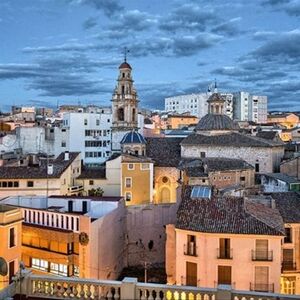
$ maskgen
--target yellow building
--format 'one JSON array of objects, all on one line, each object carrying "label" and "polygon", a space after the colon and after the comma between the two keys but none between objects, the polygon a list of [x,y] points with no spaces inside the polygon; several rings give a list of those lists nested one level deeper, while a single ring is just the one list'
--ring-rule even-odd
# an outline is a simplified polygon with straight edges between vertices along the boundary
[{"label": "yellow building", "polygon": [[268,115],[267,120],[268,123],[284,125],[287,129],[290,129],[296,127],[299,123],[299,116],[296,115],[292,113],[284,113],[282,114],[272,115]]},{"label": "yellow building", "polygon": [[7,262],[8,272],[7,276],[0,276],[0,290],[10,283],[12,282],[12,277],[15,275],[19,268],[19,264],[21,260],[21,248],[22,214],[21,209],[13,207],[8,205],[0,204],[0,236],[1,240],[0,247],[0,256]]},{"label": "yellow building", "polygon": [[46,160],[41,160],[38,165],[24,166],[10,166],[0,167],[0,197],[14,196],[18,195],[22,196],[27,195],[33,196],[38,195],[72,195],[77,194],[82,191],[82,186],[77,186],[75,183],[75,179],[81,174],[81,160],[79,152],[66,152],[60,154],[55,160],[49,160],[48,165]]},{"label": "yellow building", "polygon": [[152,160],[146,157],[135,156],[127,154],[122,154],[121,171],[121,195],[124,197],[126,205],[135,205],[153,203],[153,164]]},{"label": "yellow building", "polygon": [[168,115],[166,122],[166,128],[164,129],[179,129],[192,125],[197,125],[199,121],[199,119],[195,116],[183,114],[179,114],[181,115]]},{"label": "yellow building", "polygon": [[275,201],[276,208],[279,210],[283,218],[285,225],[285,237],[282,246],[282,257],[281,280],[281,293],[288,294],[300,294],[300,197],[299,193],[295,192],[288,192],[284,193],[272,193],[272,197]]}]

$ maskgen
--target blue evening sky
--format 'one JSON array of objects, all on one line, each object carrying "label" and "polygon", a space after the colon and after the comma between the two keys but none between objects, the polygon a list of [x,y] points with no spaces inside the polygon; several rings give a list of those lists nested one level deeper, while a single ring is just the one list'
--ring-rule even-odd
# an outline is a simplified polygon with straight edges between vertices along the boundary
[{"label": "blue evening sky", "polygon": [[139,0],[0,0],[0,109],[8,110],[11,105],[55,106],[59,104],[88,104],[109,105],[118,73],[118,67],[123,59],[123,50],[126,45],[130,50],[128,61],[132,66],[134,79],[142,107],[155,108],[163,108],[164,97],[195,92],[205,92],[209,84],[216,78],[221,92],[245,90],[255,94],[267,95],[269,99],[269,110],[300,110],[300,0]]}]

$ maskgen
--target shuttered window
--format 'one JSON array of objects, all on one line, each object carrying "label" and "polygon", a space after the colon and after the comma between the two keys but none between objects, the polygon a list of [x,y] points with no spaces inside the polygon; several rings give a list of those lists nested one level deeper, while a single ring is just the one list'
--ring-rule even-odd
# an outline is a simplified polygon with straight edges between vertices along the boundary
[{"label": "shuttered window", "polygon": [[256,240],[256,259],[264,259],[268,258],[268,240]]},{"label": "shuttered window", "polygon": [[257,267],[255,267],[255,290],[258,291],[269,291],[269,284],[268,286],[269,280],[269,267],[261,266]]},{"label": "shuttered window", "polygon": [[218,266],[218,284],[231,284],[231,266]]}]

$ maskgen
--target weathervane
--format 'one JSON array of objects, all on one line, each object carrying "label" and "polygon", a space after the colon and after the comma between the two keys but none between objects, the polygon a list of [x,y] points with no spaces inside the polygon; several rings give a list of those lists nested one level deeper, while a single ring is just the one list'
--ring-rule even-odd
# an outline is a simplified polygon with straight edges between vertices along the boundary
[{"label": "weathervane", "polygon": [[127,62],[127,54],[130,52],[128,48],[126,47],[124,47],[124,61]]}]

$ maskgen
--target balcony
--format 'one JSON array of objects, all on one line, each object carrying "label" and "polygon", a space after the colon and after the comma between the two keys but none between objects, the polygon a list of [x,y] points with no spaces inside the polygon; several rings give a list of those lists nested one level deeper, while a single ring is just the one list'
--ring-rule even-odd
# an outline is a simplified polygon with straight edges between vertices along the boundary
[{"label": "balcony", "polygon": [[195,243],[189,242],[191,243],[185,244],[184,245],[184,255],[197,257],[198,256],[197,253],[197,248]]},{"label": "balcony", "polygon": [[284,295],[269,293],[274,290],[274,284],[251,284],[250,288],[261,291],[260,292],[252,291],[239,291],[230,289],[230,286],[217,285],[217,288],[211,288],[161,284],[143,283],[138,282],[136,278],[125,278],[121,281],[84,279],[53,276],[34,275],[26,269],[22,273],[21,279],[19,274],[14,278],[15,282],[0,292],[0,299],[4,299],[11,297],[19,298],[19,291],[22,291],[22,295],[30,299],[83,299],[124,300],[142,300],[183,299],[194,299],[217,300],[231,299],[240,300],[256,300],[260,299],[269,300],[276,300],[280,299],[289,300],[294,300],[299,299],[299,296]]},{"label": "balcony", "polygon": [[217,251],[217,258],[220,259],[232,259],[233,257],[233,249],[222,248],[218,248]]},{"label": "balcony", "polygon": [[260,251],[252,250],[252,261],[273,261],[273,251]]},{"label": "balcony", "polygon": [[254,283],[250,283],[250,291],[260,292],[264,292],[273,293],[274,291],[274,284],[268,284]]},{"label": "balcony", "polygon": [[297,266],[296,263],[289,261],[283,261],[282,264],[282,271],[295,271],[297,270]]}]

